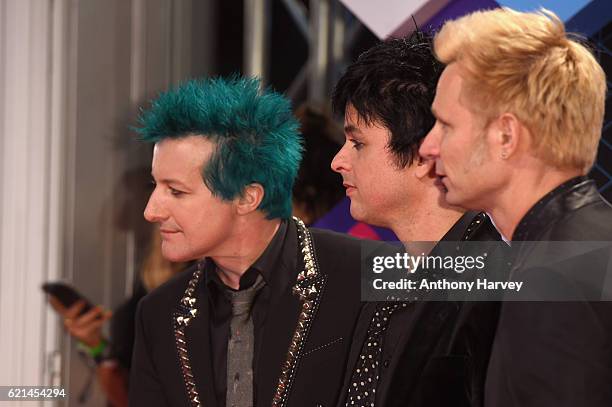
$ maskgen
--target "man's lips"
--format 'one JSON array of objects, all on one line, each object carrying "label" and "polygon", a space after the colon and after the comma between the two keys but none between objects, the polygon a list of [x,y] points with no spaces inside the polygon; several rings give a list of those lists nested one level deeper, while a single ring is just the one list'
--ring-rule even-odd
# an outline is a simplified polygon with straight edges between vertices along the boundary
[{"label": "man's lips", "polygon": [[343,185],[346,189],[346,194],[349,195],[349,193],[356,189],[357,188],[353,185],[348,183],[343,183]]},{"label": "man's lips", "polygon": [[175,234],[180,232],[179,230],[167,229],[160,229],[160,233],[163,235],[170,235]]},{"label": "man's lips", "polygon": [[444,183],[446,176],[441,174],[436,174],[436,179],[434,183],[435,187],[436,186],[445,192],[447,192],[447,188],[445,184]]}]

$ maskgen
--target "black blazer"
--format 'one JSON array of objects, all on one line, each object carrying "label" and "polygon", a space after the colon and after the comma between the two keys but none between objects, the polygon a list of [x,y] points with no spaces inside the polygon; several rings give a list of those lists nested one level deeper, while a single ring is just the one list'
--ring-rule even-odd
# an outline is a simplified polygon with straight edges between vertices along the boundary
[{"label": "black blazer", "polygon": [[[593,181],[580,177],[568,181],[545,196],[525,215],[514,233],[512,245],[516,251],[512,275],[517,281],[526,277],[530,281],[542,280],[538,287],[545,289],[553,285],[576,300],[571,302],[505,302],[502,307],[487,377],[485,404],[491,407],[573,407],[577,406],[600,407],[612,405],[612,301],[593,301],[592,294],[602,289],[601,283],[586,282],[586,277],[600,275],[609,280],[611,260],[609,250],[600,265],[591,261],[588,268],[583,260],[578,262],[571,258],[560,262],[555,258],[548,257],[538,249],[551,241],[612,241],[612,207],[599,195]],[[528,244],[524,241],[538,242]]]},{"label": "black blazer", "polygon": [[[359,275],[362,241],[332,232],[312,229],[313,244],[320,275],[317,284],[319,294],[314,304],[312,322],[287,383],[287,406],[329,406],[335,403],[343,375],[350,344],[360,307]],[[136,337],[130,380],[130,406],[189,406],[182,370],[179,362],[173,324],[174,313],[193,273],[191,269],[176,277],[148,295],[140,302],[136,320]],[[254,377],[255,405],[270,406],[279,382],[281,368],[287,359],[287,353],[303,305],[292,290],[298,274],[304,268],[295,222],[289,222],[287,236],[283,249],[294,252],[293,274],[274,280],[272,289],[279,290],[276,302],[271,303],[264,324],[264,338]],[[210,343],[208,301],[201,301],[203,290],[201,283],[195,295],[198,299],[198,315],[184,331],[197,390],[203,405],[213,407],[217,404],[214,393]]]},{"label": "black blazer", "polygon": [[[416,301],[412,303],[399,315],[394,314],[390,322],[402,331],[390,360],[383,360],[382,368],[385,372],[379,381],[376,392],[376,406],[445,407],[481,406],[483,401],[485,373],[489,358],[491,346],[499,314],[499,302]],[[501,247],[500,236],[486,215],[467,212],[441,240],[456,241],[466,238],[491,243],[483,243],[495,250]],[[344,406],[351,375],[367,334],[368,326],[376,307],[376,303],[365,303],[355,333],[338,407]],[[505,259],[498,253],[494,257],[502,264]]]}]

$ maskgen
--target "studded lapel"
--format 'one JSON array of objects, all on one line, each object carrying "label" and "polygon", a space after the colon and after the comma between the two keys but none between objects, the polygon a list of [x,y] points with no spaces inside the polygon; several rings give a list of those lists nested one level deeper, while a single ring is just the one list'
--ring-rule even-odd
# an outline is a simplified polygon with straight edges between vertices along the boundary
[{"label": "studded lapel", "polygon": [[198,299],[198,311],[200,314],[185,330],[187,341],[189,345],[189,354],[196,386],[200,393],[200,399],[205,407],[216,407],[217,403],[214,385],[214,376],[212,364],[212,359],[210,337],[210,304],[200,296]]},{"label": "studded lapel", "polygon": [[310,233],[302,221],[294,217],[297,229],[299,256],[303,261],[296,263],[304,268],[298,274],[296,282],[292,289],[292,294],[299,298],[299,314],[296,319],[291,319],[296,324],[289,345],[285,360],[281,365],[281,369],[276,388],[272,401],[272,407],[282,407],[287,405],[291,392],[291,388],[295,379],[312,324],[316,316],[323,292],[327,276],[320,272],[314,244]]},{"label": "studded lapel", "polygon": [[280,367],[285,361],[287,352],[301,308],[299,298],[292,293],[292,288],[296,281],[299,271],[303,268],[302,261],[298,259],[299,251],[298,247],[297,228],[294,222],[289,222],[283,250],[289,250],[295,255],[291,256],[281,256],[281,259],[285,258],[291,263],[281,263],[275,265],[280,273],[276,273],[274,278],[270,283],[271,294],[272,299],[268,306],[263,328],[262,339],[259,347],[258,358],[255,362],[255,385],[256,405],[270,405],[278,382]]},{"label": "studded lapel", "polygon": [[[290,232],[297,234],[297,244],[292,245],[298,249],[298,258],[302,259],[296,263],[300,270],[290,292],[286,292],[278,305],[267,318],[269,324],[279,325],[271,334],[289,338],[288,347],[276,348],[273,353],[281,352],[281,370],[279,376],[273,376],[266,388],[273,388],[272,383],[276,384],[271,404],[276,407],[281,407],[286,405],[290,395],[291,387],[295,378],[312,323],[317,313],[327,276],[320,274],[311,235],[301,220],[294,218],[295,226],[290,228]],[[173,315],[173,325],[178,362],[180,366],[190,407],[215,406],[210,348],[208,329],[208,307],[202,299],[197,297],[198,287],[203,275],[202,265],[193,275]],[[272,352],[267,342],[272,338],[266,332],[260,366],[267,362],[266,353]],[[257,374],[262,372],[258,369],[255,380],[257,385],[259,381]]]},{"label": "studded lapel", "polygon": [[199,262],[197,270],[193,274],[183,295],[173,314],[173,328],[178,361],[184,381],[186,393],[191,407],[216,406],[212,369],[212,359],[210,354],[209,317],[209,310],[208,303],[202,297],[199,285],[203,274],[203,262]]}]

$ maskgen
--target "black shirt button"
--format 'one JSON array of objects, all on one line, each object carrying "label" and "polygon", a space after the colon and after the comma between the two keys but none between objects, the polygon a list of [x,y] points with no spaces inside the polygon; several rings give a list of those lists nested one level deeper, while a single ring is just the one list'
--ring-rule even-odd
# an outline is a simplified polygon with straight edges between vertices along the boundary
[{"label": "black shirt button", "polygon": [[383,362],[383,366],[386,368],[388,368],[390,364],[390,362],[388,359]]}]

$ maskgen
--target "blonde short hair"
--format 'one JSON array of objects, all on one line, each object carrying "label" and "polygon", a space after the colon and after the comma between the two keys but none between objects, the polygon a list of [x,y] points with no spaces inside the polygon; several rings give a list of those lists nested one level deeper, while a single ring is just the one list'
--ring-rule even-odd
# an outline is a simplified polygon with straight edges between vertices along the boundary
[{"label": "blonde short hair", "polygon": [[484,115],[488,121],[505,112],[514,113],[533,135],[534,154],[549,164],[559,168],[581,169],[586,174],[595,162],[603,122],[606,87],[606,80],[603,70],[589,50],[577,41],[569,38],[561,21],[554,13],[544,9],[531,13],[519,12],[506,8],[476,12],[445,24],[434,40],[434,50],[439,60],[446,64],[457,62],[461,68],[464,85],[462,92],[470,101],[472,110]]}]

